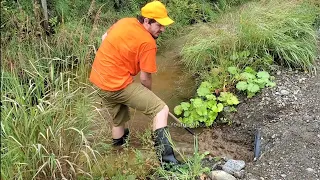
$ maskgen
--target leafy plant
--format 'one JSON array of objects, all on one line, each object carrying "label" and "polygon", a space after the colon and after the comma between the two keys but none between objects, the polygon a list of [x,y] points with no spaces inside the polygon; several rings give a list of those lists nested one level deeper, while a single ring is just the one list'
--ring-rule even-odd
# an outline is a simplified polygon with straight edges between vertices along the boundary
[{"label": "leafy plant", "polygon": [[242,73],[239,73],[239,69],[235,67],[228,67],[228,72],[238,81],[236,85],[236,88],[241,91],[245,91],[247,93],[247,97],[250,98],[252,97],[258,92],[262,89],[266,87],[273,87],[277,84],[276,83],[272,81],[275,77],[269,75],[269,73],[265,71],[261,71],[257,72],[250,67],[246,67]]},{"label": "leafy plant", "polygon": [[217,117],[219,112],[223,111],[225,106],[233,106],[239,104],[239,102],[236,96],[229,92],[222,92],[218,99],[213,93],[213,88],[212,84],[207,81],[203,81],[197,91],[197,97],[190,99],[190,102],[182,102],[174,108],[174,113],[177,115],[181,115],[180,120],[185,124],[190,127],[198,127],[202,122],[207,126],[211,126]]}]

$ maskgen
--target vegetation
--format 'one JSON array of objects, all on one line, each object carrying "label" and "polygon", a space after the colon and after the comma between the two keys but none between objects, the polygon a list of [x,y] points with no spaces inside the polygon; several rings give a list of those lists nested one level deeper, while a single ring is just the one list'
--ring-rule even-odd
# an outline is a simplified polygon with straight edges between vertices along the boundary
[{"label": "vegetation", "polygon": [[222,92],[219,98],[212,94],[213,87],[208,81],[203,81],[197,91],[197,97],[190,99],[190,103],[188,102],[183,102],[179,105],[174,108],[174,113],[181,116],[183,112],[183,118],[179,118],[184,124],[190,127],[199,127],[203,122],[205,126],[211,126],[218,115],[219,112],[223,111],[224,107],[229,106],[232,108],[235,108],[232,106],[239,104],[238,98],[231,93],[227,92]]},{"label": "vegetation", "polygon": [[[182,51],[182,61],[189,69],[193,74],[197,75],[200,86],[197,92],[196,100],[191,98],[191,104],[183,102],[179,105],[175,107],[175,113],[182,116],[180,119],[187,125],[191,127],[195,127],[199,126],[199,122],[205,122],[205,126],[210,126],[217,117],[219,112],[223,111],[223,106],[220,104],[211,108],[211,96],[214,100],[219,99],[214,96],[215,92],[222,91],[221,95],[238,91],[245,91],[248,98],[252,97],[263,88],[276,86],[272,79],[275,79],[266,72],[272,70],[273,65],[277,64],[300,69],[307,71],[312,71],[317,52],[317,36],[316,32],[319,26],[313,26],[318,24],[320,11],[319,3],[311,1],[296,1],[288,0],[280,2],[271,0],[272,1],[256,1],[247,3],[239,9],[234,9],[228,13],[226,13],[212,23],[200,24],[194,27],[194,30],[188,35],[190,39],[184,47]],[[206,91],[206,96],[210,96],[210,99],[206,98],[199,98],[199,91],[202,91],[203,83],[211,85]],[[233,106],[232,110],[236,110]]]},{"label": "vegetation", "polygon": [[[88,81],[91,64],[101,41],[101,36],[111,24],[122,17],[136,15],[146,0],[116,0],[112,1],[94,0],[56,0],[48,2],[48,28],[46,25],[40,1],[9,1],[1,0],[1,43],[2,47],[1,86],[1,179],[101,179],[105,177],[112,179],[143,178],[154,174],[166,177],[173,175],[159,166],[150,142],[151,132],[147,130],[136,135],[141,139],[142,148],[128,147],[115,152],[109,143],[110,127],[107,121],[103,121],[103,115],[95,95],[96,91]],[[260,2],[250,3],[241,8],[241,13],[237,12],[235,6],[245,3],[247,0],[220,0],[216,1],[202,0],[189,1],[175,0],[167,0],[168,11],[176,22],[159,41],[160,48],[169,39],[183,32],[188,32],[191,25],[207,33],[195,33],[198,37],[187,44],[182,53],[184,63],[196,73],[201,72],[200,80],[206,80],[198,90],[198,96],[190,103],[190,107],[182,106],[184,111],[200,112],[215,117],[222,107],[237,105],[237,99],[230,93],[223,93],[218,97],[208,94],[216,89],[233,86],[223,80],[230,78],[230,82],[244,80],[235,78],[236,74],[227,72],[227,67],[237,67],[239,74],[247,66],[251,66],[256,71],[276,61],[309,69],[312,63],[314,54],[314,28],[311,26],[320,10],[307,3],[291,3],[281,2],[279,7],[274,3],[265,3],[263,7]],[[194,157],[184,158],[188,165],[178,170],[182,177],[197,177],[207,169],[201,169],[201,160],[205,154],[199,154],[196,147]],[[256,79],[245,79],[247,84],[263,81],[263,85],[268,85],[267,76],[265,72],[256,75]],[[263,21],[275,16],[279,19],[268,24]],[[210,122],[200,121],[210,125],[214,122],[211,118]],[[202,26],[200,22],[206,22],[207,26]],[[209,108],[217,112],[208,112]],[[246,89],[239,85],[239,89]]]},{"label": "vegetation", "polygon": [[276,1],[261,1],[248,3],[241,8],[225,14],[216,21],[212,23],[202,24],[196,25],[190,35],[190,40],[182,50],[183,62],[194,72],[206,70],[209,65],[210,68],[219,67],[225,68],[232,65],[241,68],[246,66],[250,66],[256,69],[266,68],[275,62],[279,62],[280,64],[308,70],[312,69],[316,53],[316,27],[313,26],[319,16],[319,7],[310,2],[285,0],[279,3]]}]

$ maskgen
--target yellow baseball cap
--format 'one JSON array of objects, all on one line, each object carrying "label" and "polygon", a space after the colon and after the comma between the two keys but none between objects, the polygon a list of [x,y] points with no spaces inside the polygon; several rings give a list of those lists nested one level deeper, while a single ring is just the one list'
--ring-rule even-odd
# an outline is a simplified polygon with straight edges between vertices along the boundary
[{"label": "yellow baseball cap", "polygon": [[160,24],[164,26],[166,26],[172,24],[174,21],[170,18],[168,17],[166,8],[164,4],[159,1],[153,1],[148,3],[143,7],[141,9],[141,15],[147,18],[154,19]]}]

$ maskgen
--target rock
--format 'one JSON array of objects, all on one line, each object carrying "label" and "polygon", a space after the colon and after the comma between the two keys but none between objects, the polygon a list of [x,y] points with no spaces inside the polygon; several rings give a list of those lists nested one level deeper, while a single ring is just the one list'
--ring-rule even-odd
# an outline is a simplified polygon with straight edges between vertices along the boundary
[{"label": "rock", "polygon": [[228,173],[233,174],[236,172],[238,172],[245,167],[245,162],[241,160],[234,160],[230,159],[232,160],[228,160],[222,167],[223,170]]},{"label": "rock", "polygon": [[246,171],[242,170],[238,172],[236,172],[232,175],[234,175],[234,177],[241,179],[245,177],[245,172]]},{"label": "rock", "polygon": [[298,80],[300,84],[301,83],[304,82],[306,79],[307,78],[302,78]]},{"label": "rock", "polygon": [[281,177],[285,178],[287,175],[283,174],[281,174]]},{"label": "rock", "polygon": [[307,168],[306,170],[308,173],[312,173],[316,171],[315,170],[311,168]]},{"label": "rock", "polygon": [[215,170],[214,172],[213,170],[210,174],[211,176],[209,177],[213,180],[236,180],[236,178],[230,174],[229,174],[226,172],[219,170]]},{"label": "rock", "polygon": [[283,95],[287,95],[291,93],[290,92],[286,90],[282,90],[279,92]]}]

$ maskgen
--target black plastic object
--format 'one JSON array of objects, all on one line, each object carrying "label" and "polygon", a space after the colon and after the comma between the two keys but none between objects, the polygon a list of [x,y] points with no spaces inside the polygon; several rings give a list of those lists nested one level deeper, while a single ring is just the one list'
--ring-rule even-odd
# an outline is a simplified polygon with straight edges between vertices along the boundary
[{"label": "black plastic object", "polygon": [[261,152],[261,130],[259,129],[257,129],[255,133],[254,149],[254,161],[258,160],[259,156],[260,158]]}]

